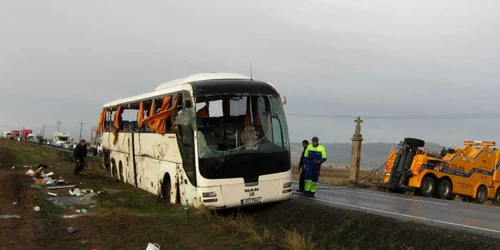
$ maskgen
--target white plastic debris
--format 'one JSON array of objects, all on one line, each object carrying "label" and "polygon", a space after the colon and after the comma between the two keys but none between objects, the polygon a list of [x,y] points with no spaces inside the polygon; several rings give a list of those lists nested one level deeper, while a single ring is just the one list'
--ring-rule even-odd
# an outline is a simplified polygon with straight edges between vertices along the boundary
[{"label": "white plastic debris", "polygon": [[146,250],[160,250],[160,245],[156,243],[148,243]]},{"label": "white plastic debris", "polygon": [[6,215],[0,215],[0,219],[19,219],[22,218],[18,215],[12,215],[8,214]]},{"label": "white plastic debris", "polygon": [[34,209],[34,211],[39,212],[40,211],[40,207],[39,206],[35,206]]}]

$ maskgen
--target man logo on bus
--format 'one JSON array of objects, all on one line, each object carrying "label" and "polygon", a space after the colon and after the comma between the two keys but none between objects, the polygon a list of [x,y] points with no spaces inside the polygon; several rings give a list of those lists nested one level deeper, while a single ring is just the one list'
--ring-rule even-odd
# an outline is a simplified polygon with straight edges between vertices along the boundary
[{"label": "man logo on bus", "polygon": [[259,191],[259,188],[248,188],[250,189],[245,189],[245,192],[252,192]]},{"label": "man logo on bus", "polygon": [[255,193],[252,191],[250,192],[249,193],[250,198],[251,197],[254,196]]}]

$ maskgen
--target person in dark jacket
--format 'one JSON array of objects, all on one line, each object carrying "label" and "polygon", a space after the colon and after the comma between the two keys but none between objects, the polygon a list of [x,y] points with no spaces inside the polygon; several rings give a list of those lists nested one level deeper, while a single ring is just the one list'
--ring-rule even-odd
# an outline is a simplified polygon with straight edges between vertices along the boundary
[{"label": "person in dark jacket", "polygon": [[80,175],[79,173],[83,170],[85,162],[84,163],[84,159],[87,155],[87,150],[86,141],[82,139],[79,144],[75,147],[73,154],[74,157],[76,161],[75,165],[74,174],[76,175]]},{"label": "person in dark jacket", "polygon": [[302,143],[303,149],[299,164],[300,177],[299,180],[299,189],[296,191],[301,192],[305,191],[304,190],[305,184],[304,178],[305,170],[305,156],[304,156],[306,148],[308,147],[309,143],[307,140],[303,140]]}]

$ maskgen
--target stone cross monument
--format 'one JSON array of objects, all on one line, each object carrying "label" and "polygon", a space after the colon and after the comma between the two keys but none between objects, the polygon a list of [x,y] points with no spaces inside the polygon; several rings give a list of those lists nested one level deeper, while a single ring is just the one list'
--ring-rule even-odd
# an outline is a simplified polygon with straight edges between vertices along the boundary
[{"label": "stone cross monument", "polygon": [[354,182],[358,180],[359,174],[361,152],[362,140],[363,142],[361,131],[361,124],[363,121],[359,116],[355,121],[356,123],[356,127],[354,135],[353,133],[352,144],[351,160],[350,171],[350,182]]}]

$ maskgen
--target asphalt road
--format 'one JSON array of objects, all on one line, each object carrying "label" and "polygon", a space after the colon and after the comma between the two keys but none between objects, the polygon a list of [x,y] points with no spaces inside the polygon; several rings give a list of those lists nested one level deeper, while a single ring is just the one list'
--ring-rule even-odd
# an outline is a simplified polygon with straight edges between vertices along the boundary
[{"label": "asphalt road", "polygon": [[[369,190],[365,189],[351,188],[336,186],[320,185],[314,198],[308,198],[294,191],[293,199],[312,199],[317,202],[332,206],[366,212],[407,221],[416,221],[430,225],[449,229],[466,231],[472,233],[480,235],[488,236],[500,239],[500,207],[485,204],[481,205],[459,201],[453,201],[429,198]],[[294,183],[294,190],[298,187],[298,183]]]}]

